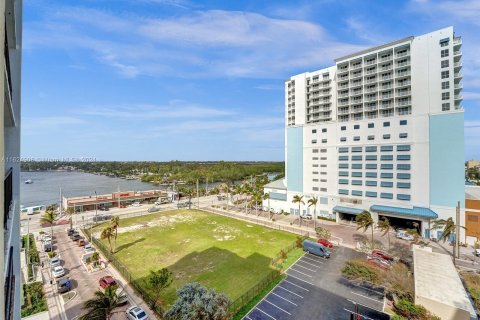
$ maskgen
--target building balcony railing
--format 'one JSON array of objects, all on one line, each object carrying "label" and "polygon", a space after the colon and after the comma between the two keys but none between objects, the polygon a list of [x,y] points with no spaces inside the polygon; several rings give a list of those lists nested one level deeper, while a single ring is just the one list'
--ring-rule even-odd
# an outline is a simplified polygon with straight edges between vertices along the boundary
[{"label": "building balcony railing", "polygon": [[397,88],[399,87],[403,87],[410,86],[411,84],[411,82],[409,81],[400,81],[402,82],[397,82],[396,86]]},{"label": "building balcony railing", "polygon": [[361,77],[362,77],[362,73],[360,72],[358,73],[352,73],[350,77],[351,79],[355,79]]},{"label": "building balcony railing", "polygon": [[377,79],[366,79],[365,82],[366,84],[375,83],[377,82]]},{"label": "building balcony railing", "polygon": [[398,63],[396,64],[396,68],[400,68],[403,67],[411,65],[409,64],[411,63],[407,61],[407,62]]},{"label": "building balcony railing", "polygon": [[339,101],[338,104],[340,106],[345,106],[349,104],[349,102],[347,101]]},{"label": "building balcony railing", "polygon": [[393,103],[388,103],[390,104],[381,104],[380,107],[382,109],[389,109],[394,107]]},{"label": "building balcony railing", "polygon": [[367,97],[366,96],[365,101],[370,102],[377,101],[378,99],[376,96],[374,97]]},{"label": "building balcony railing", "polygon": [[407,100],[405,101],[398,101],[396,105],[398,107],[408,106],[411,105],[411,100]]},{"label": "building balcony railing", "polygon": [[463,96],[461,95],[454,95],[454,100],[463,100]]},{"label": "building balcony railing", "polygon": [[387,71],[392,69],[392,65],[387,65],[389,66],[383,66],[378,69],[381,71]]},{"label": "building balcony railing", "polygon": [[397,92],[396,95],[396,97],[402,97],[406,96],[411,95],[411,91],[400,91],[402,92]]},{"label": "building balcony railing", "polygon": [[453,52],[454,56],[462,56],[462,52],[459,50],[457,50]]},{"label": "building balcony railing", "polygon": [[393,86],[391,85],[382,85],[380,88],[380,90],[389,90],[393,88]]},{"label": "building balcony railing", "polygon": [[380,96],[380,100],[385,100],[392,99],[393,97],[393,95],[392,94],[388,94],[386,95],[382,95]]},{"label": "building balcony railing", "polygon": [[463,76],[461,72],[456,72],[458,73],[454,73],[454,78],[463,78]]},{"label": "building balcony railing", "polygon": [[455,37],[453,40],[453,44],[456,45],[460,45],[462,44],[462,40],[461,37]]},{"label": "building balcony railing", "polygon": [[365,88],[365,90],[363,91],[368,92],[377,92],[377,90],[378,92],[377,87],[372,87],[374,88]]},{"label": "building balcony railing", "polygon": [[393,60],[392,59],[392,55],[388,55],[388,56],[381,57],[379,58],[379,62],[384,62]]},{"label": "building balcony railing", "polygon": [[407,51],[401,52],[397,52],[395,56],[396,58],[400,58],[408,56],[411,53],[408,50]]},{"label": "building balcony railing", "polygon": [[455,90],[459,90],[463,89],[463,85],[461,84],[455,84],[454,87]]},{"label": "building balcony railing", "polygon": [[382,80],[391,80],[392,78],[392,76],[390,75],[386,76],[382,76],[381,79]]},{"label": "building balcony railing", "polygon": [[410,76],[410,71],[405,71],[401,72],[397,72],[397,77],[401,77]]},{"label": "building balcony railing", "polygon": [[376,69],[372,69],[374,70],[369,70],[365,71],[366,76],[367,75],[376,74],[377,73]]}]

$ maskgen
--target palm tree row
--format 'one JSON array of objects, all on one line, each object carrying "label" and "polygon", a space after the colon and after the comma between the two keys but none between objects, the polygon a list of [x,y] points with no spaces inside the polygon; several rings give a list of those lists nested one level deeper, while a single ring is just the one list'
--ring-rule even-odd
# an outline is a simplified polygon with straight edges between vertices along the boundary
[{"label": "palm tree row", "polygon": [[[113,254],[116,248],[116,243],[118,235],[118,230],[120,222],[119,223],[120,219],[118,216],[113,216],[110,221],[110,224],[105,227],[102,231],[100,237],[102,239],[107,239],[110,248],[110,252]],[[112,238],[114,241],[114,246],[112,246]]]}]

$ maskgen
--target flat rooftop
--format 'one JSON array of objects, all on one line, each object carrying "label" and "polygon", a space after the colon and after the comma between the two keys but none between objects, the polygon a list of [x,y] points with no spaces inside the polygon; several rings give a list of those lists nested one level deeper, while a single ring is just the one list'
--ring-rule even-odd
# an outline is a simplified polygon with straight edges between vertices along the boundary
[{"label": "flat rooftop", "polygon": [[414,259],[415,296],[425,298],[436,301],[442,304],[451,306],[460,309],[465,310],[476,317],[476,314],[471,303],[457,271],[450,256],[445,254],[426,251],[422,249],[414,249],[413,255]]},{"label": "flat rooftop", "polygon": [[465,193],[466,199],[473,200],[480,200],[480,186],[465,186]]}]

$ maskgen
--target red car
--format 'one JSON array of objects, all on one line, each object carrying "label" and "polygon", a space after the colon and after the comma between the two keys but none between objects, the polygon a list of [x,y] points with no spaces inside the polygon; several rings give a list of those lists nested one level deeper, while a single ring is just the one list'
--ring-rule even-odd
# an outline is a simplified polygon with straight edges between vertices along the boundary
[{"label": "red car", "polygon": [[372,264],[383,269],[390,269],[391,267],[390,263],[388,261],[381,258],[377,256],[369,255],[367,255],[367,261]]},{"label": "red car", "polygon": [[385,252],[378,249],[374,249],[372,252],[372,256],[375,256],[387,261],[392,261],[395,259],[392,256],[386,253]]},{"label": "red car", "polygon": [[317,242],[318,243],[322,245],[327,248],[332,248],[333,246],[333,244],[327,240],[325,239],[318,239]]},{"label": "red car", "polygon": [[99,279],[99,285],[104,289],[109,286],[116,286],[117,284],[114,278],[110,276],[105,276]]}]

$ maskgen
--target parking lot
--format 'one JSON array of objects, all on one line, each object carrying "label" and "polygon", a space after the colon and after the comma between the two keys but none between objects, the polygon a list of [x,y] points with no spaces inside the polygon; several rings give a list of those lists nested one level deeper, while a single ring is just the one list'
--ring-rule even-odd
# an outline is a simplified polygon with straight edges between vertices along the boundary
[{"label": "parking lot", "polygon": [[389,319],[389,315],[382,313],[384,294],[382,290],[365,286],[355,285],[344,279],[340,273],[345,261],[355,258],[364,257],[364,255],[348,248],[338,247],[333,252],[331,258],[326,259],[310,254],[306,254],[295,263],[287,272],[287,277],[279,284],[256,306],[243,318],[249,320],[274,320],[293,319],[297,320],[328,319],[350,319],[350,314],[355,311],[356,307],[362,319],[375,320]]},{"label": "parking lot", "polygon": [[[101,289],[97,280],[106,275],[112,275],[107,269],[91,272],[87,272],[81,261],[83,251],[83,247],[79,247],[76,242],[72,241],[67,235],[65,230],[57,229],[53,242],[54,250],[58,253],[61,260],[61,264],[65,271],[65,275],[69,277],[72,286],[71,291],[76,293],[72,300],[66,302],[63,306],[67,319],[72,320],[77,319],[84,311],[82,308],[84,302],[94,297],[94,292]],[[126,319],[124,311],[131,305],[133,300],[129,296],[129,302],[125,305],[118,308],[112,319]],[[42,254],[44,261],[44,269],[49,268],[48,259]],[[62,297],[59,297],[58,302],[63,303]],[[121,284],[122,288],[125,285]],[[119,282],[118,278],[115,279]]]}]

